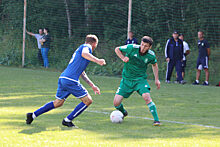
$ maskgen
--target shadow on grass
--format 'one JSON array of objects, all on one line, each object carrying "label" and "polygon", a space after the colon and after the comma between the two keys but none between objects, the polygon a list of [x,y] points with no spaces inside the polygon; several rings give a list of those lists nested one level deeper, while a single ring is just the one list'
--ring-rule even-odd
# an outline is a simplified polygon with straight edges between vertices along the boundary
[{"label": "shadow on grass", "polygon": [[[159,138],[189,138],[199,136],[204,136],[210,138],[210,136],[220,136],[220,129],[212,129],[194,126],[177,124],[165,123],[160,127],[156,127],[152,126],[152,120],[147,120],[130,118],[126,118],[122,124],[114,124],[110,122],[108,115],[102,114],[98,114],[89,112],[85,112],[77,118],[74,122],[81,130],[95,133],[101,135],[101,138],[106,140],[129,139],[136,139]],[[6,122],[0,125],[8,126],[7,128],[15,129],[18,128],[23,128],[18,133],[30,135],[44,132],[53,131],[57,133],[60,131],[71,131],[72,134],[75,130],[75,128],[70,128],[64,127],[61,123],[63,119],[71,111],[63,110],[60,112],[56,112],[52,114],[51,113],[45,114],[34,120],[31,125],[26,125],[24,116],[19,115],[14,118],[13,117],[13,121]],[[2,118],[6,120],[10,118],[10,115],[9,117]]]}]

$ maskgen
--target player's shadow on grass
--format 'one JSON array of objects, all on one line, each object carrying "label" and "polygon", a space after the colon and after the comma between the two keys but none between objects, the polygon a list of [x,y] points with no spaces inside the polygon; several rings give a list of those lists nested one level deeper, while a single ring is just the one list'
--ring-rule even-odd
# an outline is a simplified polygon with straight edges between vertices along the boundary
[{"label": "player's shadow on grass", "polygon": [[[147,120],[131,118],[125,118],[125,121],[121,124],[115,124],[111,123],[109,119],[109,115],[92,113],[90,112],[85,112],[78,118],[74,122],[80,129],[85,131],[92,132],[97,133],[95,134],[100,134],[102,139],[108,140],[129,139],[133,139],[162,138],[188,138],[199,135],[205,136],[216,135],[220,135],[220,130],[215,129],[203,128],[195,126],[186,125],[178,124],[165,123],[160,127],[156,127],[152,126],[152,120]],[[45,114],[41,116],[30,125],[25,124],[25,115],[18,115],[14,117],[11,121],[7,122],[7,120],[10,120],[10,116],[2,118],[6,120],[3,125],[8,126],[13,129],[18,129],[23,128],[18,133],[30,135],[43,132],[54,131],[74,131],[74,129],[72,128],[63,127],[61,123],[63,119],[69,112],[68,110],[62,110],[61,112],[57,112]]]}]

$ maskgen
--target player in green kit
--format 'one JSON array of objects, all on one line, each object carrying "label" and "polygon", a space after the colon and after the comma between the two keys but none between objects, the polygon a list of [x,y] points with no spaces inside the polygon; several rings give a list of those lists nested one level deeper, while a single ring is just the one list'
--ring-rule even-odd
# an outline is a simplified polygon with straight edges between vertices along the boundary
[{"label": "player in green kit", "polygon": [[[142,96],[154,118],[154,122],[153,125],[156,126],[160,126],[161,124],[159,120],[156,107],[150,96],[150,87],[147,81],[147,76],[146,72],[148,64],[152,64],[153,71],[155,79],[155,83],[158,90],[160,87],[160,83],[158,75],[158,67],[156,58],[155,54],[151,49],[153,42],[152,38],[148,36],[144,36],[141,41],[141,45],[139,45],[131,44],[119,47],[116,47],[115,51],[118,57],[124,62],[124,66],[122,75],[122,79],[119,87],[116,93],[114,100],[114,104],[115,108],[122,112],[124,115],[124,117],[128,115],[127,111],[124,108],[122,102],[123,98],[127,98],[135,91],[136,91]],[[127,54],[124,57],[123,53]]]}]

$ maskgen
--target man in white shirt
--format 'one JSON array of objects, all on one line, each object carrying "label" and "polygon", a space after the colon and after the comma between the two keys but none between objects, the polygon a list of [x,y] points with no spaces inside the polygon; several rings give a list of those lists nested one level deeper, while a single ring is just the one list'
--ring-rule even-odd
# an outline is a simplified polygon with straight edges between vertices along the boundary
[{"label": "man in white shirt", "polygon": [[38,49],[38,56],[39,64],[43,66],[43,61],[41,51],[41,42],[40,44],[39,40],[42,39],[43,35],[43,30],[41,27],[39,30],[39,34],[35,34],[31,32],[28,32],[26,29],[27,34],[28,34],[36,38],[37,39]]},{"label": "man in white shirt", "polygon": [[187,42],[185,41],[184,40],[184,36],[181,32],[179,35],[179,40],[180,38],[183,42],[183,44],[184,54],[182,64],[182,77],[184,78],[185,73],[186,61],[186,57],[190,52],[189,46]]}]

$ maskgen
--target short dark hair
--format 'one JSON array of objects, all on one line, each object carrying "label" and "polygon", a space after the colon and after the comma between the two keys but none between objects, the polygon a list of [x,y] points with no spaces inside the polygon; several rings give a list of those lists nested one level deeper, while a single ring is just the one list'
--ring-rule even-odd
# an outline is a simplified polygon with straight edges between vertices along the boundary
[{"label": "short dark hair", "polygon": [[88,43],[98,43],[98,37],[95,35],[90,34],[86,36],[85,42]]},{"label": "short dark hair", "polygon": [[183,36],[184,38],[184,34],[182,33],[180,33],[179,36]]},{"label": "short dark hair", "polygon": [[150,45],[150,47],[153,43],[153,39],[152,38],[148,36],[144,36],[142,39],[143,42],[151,44]]},{"label": "short dark hair", "polygon": [[49,29],[48,28],[43,28],[48,32],[49,34]]},{"label": "short dark hair", "polygon": [[197,32],[201,32],[204,36],[204,32],[200,30],[200,31]]}]

